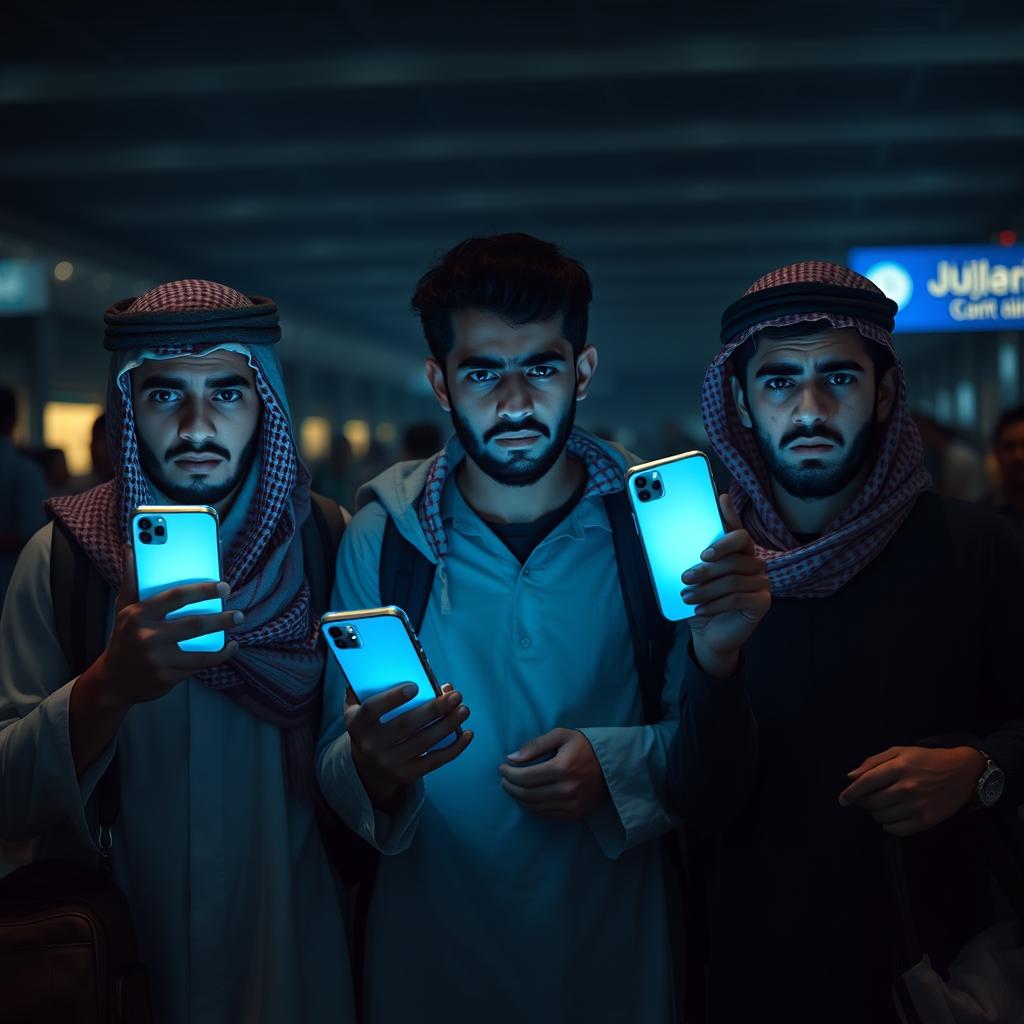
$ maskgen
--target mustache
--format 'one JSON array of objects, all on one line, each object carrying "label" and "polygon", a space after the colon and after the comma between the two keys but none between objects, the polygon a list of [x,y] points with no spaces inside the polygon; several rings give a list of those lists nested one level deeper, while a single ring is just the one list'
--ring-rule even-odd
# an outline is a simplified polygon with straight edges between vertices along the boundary
[{"label": "mustache", "polygon": [[208,453],[217,455],[229,462],[231,457],[229,451],[213,442],[209,441],[199,446],[193,445],[183,442],[168,448],[165,454],[165,462],[169,462],[182,455],[189,454],[203,454]]},{"label": "mustache", "polygon": [[509,432],[533,431],[544,437],[550,438],[550,431],[548,427],[537,420],[532,418],[528,418],[513,424],[509,422],[497,424],[484,433],[483,440],[485,444],[496,437]]},{"label": "mustache", "polygon": [[845,446],[845,442],[841,434],[827,426],[823,425],[816,428],[795,428],[783,436],[779,443],[779,448],[784,448],[792,442],[801,438],[826,439],[834,442],[839,446]]}]

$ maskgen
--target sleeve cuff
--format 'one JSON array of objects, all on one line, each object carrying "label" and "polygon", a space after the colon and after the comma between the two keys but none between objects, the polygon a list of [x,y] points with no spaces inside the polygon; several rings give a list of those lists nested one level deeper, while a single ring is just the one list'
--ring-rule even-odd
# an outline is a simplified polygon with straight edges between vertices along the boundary
[{"label": "sleeve cuff", "polygon": [[676,825],[676,818],[667,811],[667,793],[665,783],[665,752],[671,740],[671,734],[663,742],[659,733],[665,728],[675,731],[675,721],[652,726],[584,728],[580,730],[590,743],[600,764],[610,797],[586,818],[588,825],[603,854],[610,859],[617,859],[628,849],[670,831]]}]

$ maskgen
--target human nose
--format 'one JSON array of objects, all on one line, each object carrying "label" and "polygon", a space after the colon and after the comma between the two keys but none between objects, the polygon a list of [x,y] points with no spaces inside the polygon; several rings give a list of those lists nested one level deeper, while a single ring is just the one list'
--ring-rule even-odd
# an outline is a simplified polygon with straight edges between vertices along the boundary
[{"label": "human nose", "polygon": [[529,388],[525,380],[518,374],[512,373],[504,377],[498,390],[497,415],[503,419],[515,421],[527,418],[533,411],[533,404]]},{"label": "human nose", "polygon": [[181,417],[179,423],[178,433],[181,438],[194,444],[202,443],[216,432],[210,412],[205,402],[192,399],[188,399],[182,404]]},{"label": "human nose", "polygon": [[793,416],[793,421],[807,427],[815,426],[827,420],[828,416],[827,402],[814,384],[808,384],[800,389],[798,400]]}]

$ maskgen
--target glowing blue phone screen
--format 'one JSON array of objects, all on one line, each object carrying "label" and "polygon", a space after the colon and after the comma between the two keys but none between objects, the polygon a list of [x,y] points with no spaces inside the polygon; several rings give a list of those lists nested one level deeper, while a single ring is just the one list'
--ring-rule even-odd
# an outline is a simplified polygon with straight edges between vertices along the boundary
[{"label": "glowing blue phone screen", "polygon": [[[386,722],[435,698],[436,694],[411,638],[400,616],[383,612],[378,615],[354,618],[324,619],[323,628],[328,648],[337,661],[350,687],[361,702],[402,683],[415,683],[418,687],[417,693],[405,703],[381,717],[381,721]],[[457,739],[454,732],[430,749],[436,749],[450,745]],[[355,639],[346,631],[350,628],[355,631]]]},{"label": "glowing blue phone screen", "polygon": [[700,562],[700,554],[724,533],[717,497],[706,458],[698,453],[631,470],[626,486],[662,613],[668,620],[677,621],[694,616],[694,607],[682,601],[682,572]]},{"label": "glowing blue phone screen", "polygon": [[[219,562],[218,525],[216,517],[202,510],[190,511],[149,510],[142,506],[132,517],[132,534],[139,598],[145,600],[178,585],[199,582],[217,582],[222,577]],[[225,635],[222,630],[178,642],[183,651],[219,651],[224,647]],[[223,603],[219,597],[189,604],[171,612],[166,618],[172,619],[187,615],[223,612]],[[149,529],[140,528],[147,521],[151,524]],[[165,533],[157,535],[156,530],[162,526]]]}]

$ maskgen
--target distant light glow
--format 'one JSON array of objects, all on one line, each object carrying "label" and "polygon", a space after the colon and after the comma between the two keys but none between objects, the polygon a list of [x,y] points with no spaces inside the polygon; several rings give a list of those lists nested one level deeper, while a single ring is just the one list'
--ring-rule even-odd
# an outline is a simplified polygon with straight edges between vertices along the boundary
[{"label": "distant light glow", "polygon": [[956,420],[958,425],[963,428],[971,428],[975,425],[976,411],[976,396],[974,384],[968,380],[960,380],[956,387]]},{"label": "distant light glow", "polygon": [[1003,406],[1016,404],[1020,398],[1020,370],[1018,345],[1015,338],[1003,342],[1000,346],[998,352],[998,374],[1000,399]]},{"label": "distant light glow", "polygon": [[310,416],[302,420],[300,427],[300,445],[303,458],[309,461],[314,461],[324,458],[329,454],[330,446],[331,425],[329,419],[319,416]]},{"label": "distant light glow", "polygon": [[49,448],[58,448],[64,451],[69,473],[75,476],[85,475],[92,470],[90,447],[93,424],[104,408],[96,403],[52,401],[45,404],[43,412],[43,424],[44,444]]},{"label": "distant light glow", "polygon": [[348,420],[343,425],[342,432],[351,445],[353,454],[357,459],[364,457],[369,449],[371,436],[370,429],[368,422],[363,420]]},{"label": "distant light glow", "polygon": [[397,436],[397,429],[394,423],[383,421],[378,423],[374,430],[374,436],[376,440],[384,444],[389,444],[395,440]]},{"label": "distant light glow", "polygon": [[996,238],[997,244],[1007,247],[1011,247],[1017,244],[1018,237],[1016,231],[1009,229],[1005,229],[998,232]]},{"label": "distant light glow", "polygon": [[912,297],[914,285],[911,275],[903,265],[894,261],[883,261],[874,264],[866,271],[865,276],[880,288],[886,296],[894,301],[899,309],[903,308]]},{"label": "distant light glow", "polygon": [[71,279],[74,273],[74,265],[69,261],[60,261],[55,266],[53,270],[53,275],[56,280],[60,282],[65,282]]}]

